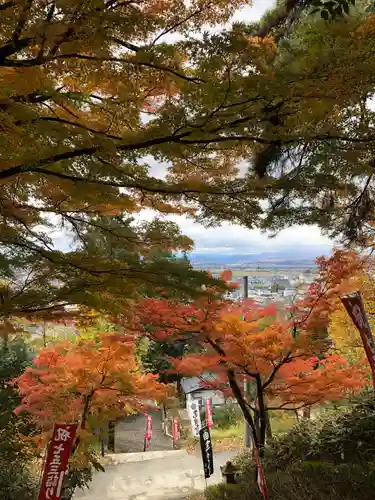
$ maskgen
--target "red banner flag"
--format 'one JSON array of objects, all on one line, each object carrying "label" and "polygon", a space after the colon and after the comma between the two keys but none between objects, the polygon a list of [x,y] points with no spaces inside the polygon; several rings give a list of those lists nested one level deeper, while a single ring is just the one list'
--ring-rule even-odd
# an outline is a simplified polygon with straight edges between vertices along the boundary
[{"label": "red banner flag", "polygon": [[365,310],[360,292],[357,292],[341,298],[343,304],[348,313],[359,332],[363,343],[367,358],[372,371],[373,383],[375,389],[375,345],[374,340]]},{"label": "red banner flag", "polygon": [[77,430],[77,424],[55,424],[52,438],[49,444],[46,460],[45,461],[43,475],[38,500],[59,500],[61,495],[61,491],[65,475],[67,471],[69,458]]},{"label": "red banner flag", "polygon": [[211,429],[213,426],[213,417],[212,412],[211,401],[209,398],[205,400],[206,410],[206,423],[208,428]]},{"label": "red banner flag", "polygon": [[172,431],[173,441],[175,442],[180,440],[180,421],[176,418],[174,418],[173,421],[173,426]]},{"label": "red banner flag", "polygon": [[144,438],[145,448],[145,449],[149,447],[151,438],[152,438],[152,416],[150,415],[146,415],[146,429]]},{"label": "red banner flag", "polygon": [[260,458],[259,452],[253,441],[253,447],[256,460],[257,470],[257,482],[259,490],[265,500],[269,500],[269,494],[263,467]]}]

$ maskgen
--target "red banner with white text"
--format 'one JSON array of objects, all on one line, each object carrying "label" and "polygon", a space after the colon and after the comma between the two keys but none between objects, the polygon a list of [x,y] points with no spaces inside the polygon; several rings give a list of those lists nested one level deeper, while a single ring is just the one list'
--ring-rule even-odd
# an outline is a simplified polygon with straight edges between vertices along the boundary
[{"label": "red banner with white text", "polygon": [[77,428],[77,424],[55,424],[52,438],[48,447],[47,456],[45,461],[43,475],[38,500],[59,500],[61,495],[62,488],[65,475],[67,473],[69,458],[76,434]]},{"label": "red banner with white text", "polygon": [[213,417],[212,412],[211,401],[210,399],[206,399],[205,401],[206,407],[206,423],[208,428],[211,429],[213,426]]},{"label": "red banner with white text", "polygon": [[146,425],[145,438],[144,436],[145,442],[145,448],[147,448],[149,447],[152,436],[152,416],[150,415],[146,415]]},{"label": "red banner with white text", "polygon": [[173,421],[173,426],[172,431],[173,441],[176,442],[180,440],[180,421],[176,418],[174,418]]},{"label": "red banner with white text", "polygon": [[259,490],[264,500],[269,500],[269,496],[268,489],[265,476],[263,467],[260,458],[259,452],[254,443],[253,447],[256,460],[257,470],[257,482]]},{"label": "red banner with white text", "polygon": [[343,304],[354,324],[359,331],[367,358],[372,371],[373,383],[375,389],[375,343],[364,307],[363,301],[360,292],[357,292],[341,298]]}]

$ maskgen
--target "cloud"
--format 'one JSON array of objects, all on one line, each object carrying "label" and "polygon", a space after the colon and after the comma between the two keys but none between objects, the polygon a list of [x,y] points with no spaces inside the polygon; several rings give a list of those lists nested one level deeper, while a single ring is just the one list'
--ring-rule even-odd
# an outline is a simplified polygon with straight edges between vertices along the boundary
[{"label": "cloud", "polygon": [[237,13],[233,16],[233,20],[239,22],[243,22],[256,21],[260,19],[266,11],[274,7],[276,3],[276,0],[254,0],[252,6],[248,6],[243,8]]},{"label": "cloud", "polygon": [[[272,233],[263,233],[258,230],[250,230],[240,226],[224,222],[220,227],[207,228],[191,219],[184,216],[169,215],[165,218],[178,224],[184,234],[190,237],[195,243],[195,253],[240,254],[246,255],[265,252],[278,252],[292,250],[294,254],[300,252],[302,257],[308,251],[309,255],[329,252],[334,242],[322,234],[317,226],[294,226],[282,231],[275,237],[270,237]],[[138,214],[141,219],[150,220],[159,214],[148,210]]]}]

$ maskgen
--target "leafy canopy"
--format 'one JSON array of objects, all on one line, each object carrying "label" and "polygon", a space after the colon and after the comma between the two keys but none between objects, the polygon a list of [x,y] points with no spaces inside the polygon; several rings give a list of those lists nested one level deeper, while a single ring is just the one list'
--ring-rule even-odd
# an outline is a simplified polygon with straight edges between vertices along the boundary
[{"label": "leafy canopy", "polygon": [[27,413],[31,415],[39,431],[40,440],[38,444],[44,444],[49,437],[55,422],[78,422],[79,430],[74,450],[83,461],[87,455],[89,446],[93,439],[95,429],[102,427],[104,423],[122,416],[131,414],[137,411],[143,411],[147,406],[147,401],[163,400],[171,390],[167,386],[158,382],[156,375],[141,373],[134,355],[134,340],[132,336],[106,333],[93,340],[87,340],[74,344],[70,342],[63,342],[41,350],[31,366],[16,380],[22,400],[16,411],[19,414]]},{"label": "leafy canopy", "polygon": [[[143,208],[151,208],[163,213],[182,210],[178,205],[181,193],[166,183],[148,176],[149,167],[161,154],[151,147],[160,143],[163,147],[169,141],[165,138],[173,132],[173,125],[148,125],[148,115],[156,102],[171,99],[178,91],[180,80],[196,84],[197,80],[184,74],[184,50],[164,39],[166,35],[198,31],[203,25],[224,22],[243,2],[233,2],[197,0],[187,5],[179,0],[137,2],[107,1],[16,0],[0,5],[0,59],[1,159],[0,178],[2,186],[0,205],[1,247],[0,274],[5,284],[1,287],[2,314],[48,312],[53,308],[70,303],[105,309],[133,295],[141,284],[181,286],[194,290],[208,278],[195,273],[187,263],[161,257],[163,252],[187,251],[193,243],[182,236],[175,225],[158,220],[147,223],[136,223],[131,215]],[[58,228],[62,240],[57,246],[52,234]],[[122,255],[113,256],[114,248],[122,247]],[[193,191],[185,197],[188,204],[196,195]]]},{"label": "leafy canopy", "polygon": [[[351,365],[343,355],[328,352],[329,345],[327,331],[332,313],[338,309],[340,295],[352,290],[357,284],[352,279],[365,264],[354,252],[337,251],[330,259],[318,259],[320,271],[319,279],[311,286],[307,296],[284,310],[279,310],[273,305],[264,308],[250,301],[239,303],[212,294],[189,303],[182,302],[177,299],[146,298],[141,301],[138,308],[140,323],[145,335],[154,341],[174,343],[179,342],[191,343],[196,347],[195,352],[185,353],[179,358],[169,358],[176,372],[191,376],[199,376],[206,372],[215,373],[217,381],[212,386],[231,393],[236,398],[245,417],[253,432],[254,441],[261,451],[264,447],[266,426],[266,398],[269,403],[269,409],[296,409],[327,401],[337,400],[359,391],[368,383],[367,365],[360,361]],[[244,381],[252,381],[258,408],[249,404],[243,391]],[[260,433],[255,427],[251,411],[256,415],[261,414]]]},{"label": "leafy canopy", "polygon": [[[317,224],[334,233],[344,233],[349,240],[359,239],[372,215],[373,112],[369,104],[374,86],[374,15],[360,6],[328,22],[311,13],[314,2],[282,1],[257,24],[231,23],[223,27],[235,10],[248,3],[200,0],[187,3],[180,0],[142,2],[62,0],[20,0],[1,4],[0,52],[1,162],[0,238],[3,314],[35,312],[71,303],[105,309],[136,295],[141,283],[175,288],[185,282],[191,293],[208,279],[170,258],[157,262],[149,249],[160,253],[190,250],[191,242],[183,238],[174,225],[158,220],[149,224],[135,223],[131,216],[145,208],[162,213],[184,213],[208,225],[226,221],[275,231],[295,223]],[[66,252],[57,247],[50,234],[52,228],[62,230]],[[165,176],[154,177],[151,169],[157,162]],[[203,31],[206,25],[221,25],[217,31]],[[123,246],[124,251],[116,256],[111,249]]]}]

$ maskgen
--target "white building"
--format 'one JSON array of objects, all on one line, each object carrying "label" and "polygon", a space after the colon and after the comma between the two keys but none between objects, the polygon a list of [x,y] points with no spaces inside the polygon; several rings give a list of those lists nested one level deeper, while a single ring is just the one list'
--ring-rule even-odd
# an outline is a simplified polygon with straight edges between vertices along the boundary
[{"label": "white building", "polygon": [[225,404],[225,399],[223,394],[221,391],[214,388],[207,387],[211,383],[209,382],[216,383],[216,378],[212,375],[208,374],[201,377],[197,377],[181,378],[181,385],[186,397],[187,402],[195,400],[199,403],[201,409],[204,405],[206,399],[211,399],[211,406],[219,406]]}]

